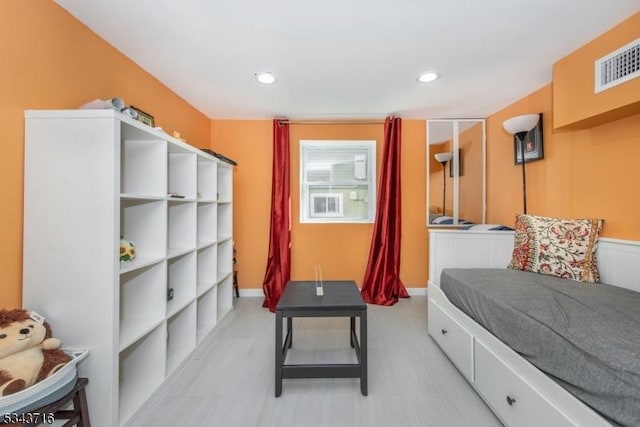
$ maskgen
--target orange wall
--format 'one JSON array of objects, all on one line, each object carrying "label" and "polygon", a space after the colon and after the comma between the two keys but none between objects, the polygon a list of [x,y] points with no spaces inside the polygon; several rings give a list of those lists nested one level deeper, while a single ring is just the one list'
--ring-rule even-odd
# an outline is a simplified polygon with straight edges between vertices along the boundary
[{"label": "orange wall", "polygon": [[[503,131],[502,124],[505,119],[521,114],[542,112],[545,118],[543,122],[544,160],[526,164],[528,213],[562,217],[595,217],[605,219],[602,236],[640,240],[640,229],[637,216],[640,211],[640,201],[636,187],[640,180],[638,161],[640,155],[640,112],[634,102],[640,100],[640,77],[593,96],[593,60],[616,49],[640,36],[640,14],[636,14],[561,60],[554,65],[554,79],[552,83],[490,116],[487,121],[488,143],[487,153],[488,211],[488,223],[514,224],[514,215],[522,211],[522,186],[521,169],[513,163],[513,149],[512,136]],[[634,107],[619,109],[623,104]],[[577,126],[580,130],[568,130]]]},{"label": "orange wall", "polygon": [[[272,156],[272,132],[271,121],[211,120],[211,147],[238,161],[234,185],[234,234],[239,262],[239,283],[241,288],[261,288],[266,265],[268,245]],[[325,279],[354,279],[361,284],[366,266],[373,224],[301,224],[299,220],[299,140],[304,139],[360,139],[377,141],[379,174],[383,139],[383,125],[291,125],[290,135],[291,153],[292,225],[292,279],[302,279],[313,277],[313,265],[321,263]],[[402,135],[402,220],[403,224],[401,278],[408,287],[425,287],[427,279],[427,235],[425,227],[425,122],[421,120],[403,120]]]},{"label": "orange wall", "polygon": [[640,34],[640,12],[633,15],[615,27],[554,64],[553,69],[553,100],[554,128],[560,128],[564,127],[585,129],[621,118],[640,113],[640,78],[634,79],[596,94],[594,90],[594,62],[598,59],[639,38]]},{"label": "orange wall", "polygon": [[0,192],[2,196],[2,208],[0,212],[0,233],[2,240],[0,247],[0,308],[21,307],[23,187],[23,113],[25,109],[73,109],[88,101],[98,98],[108,99],[117,96],[155,116],[156,126],[161,126],[170,133],[178,129],[187,140],[197,146],[206,147],[210,141],[209,119],[123,55],[50,0],[1,0],[0,15],[4,17],[0,32],[2,63],[0,70],[0,128],[2,132],[2,154],[0,158]]},{"label": "orange wall", "polygon": [[[563,217],[594,217],[606,219],[602,236],[640,240],[640,228],[638,224],[640,201],[636,187],[640,180],[640,168],[637,163],[640,156],[640,114],[584,130],[570,131],[553,130],[551,120],[543,120],[544,160],[526,164],[528,214]],[[487,157],[488,207],[488,222],[514,225],[514,215],[522,212],[522,180],[520,167],[513,164],[513,137],[504,131],[502,124],[505,119],[521,114],[542,112],[545,117],[551,117],[552,101],[552,86],[548,85],[489,117],[487,121],[488,137]]]},{"label": "orange wall", "polygon": [[[202,147],[209,146],[240,162],[234,173],[234,230],[239,259],[240,287],[260,289],[264,273],[268,244],[271,177],[271,120],[245,121],[210,120],[49,0],[2,0],[0,4],[0,15],[6,17],[0,31],[3,60],[0,69],[0,125],[3,131],[3,154],[0,158],[0,188],[3,198],[0,220],[0,273],[3,279],[0,286],[0,307],[20,306],[21,290],[23,143],[23,110],[31,109],[74,108],[92,99],[119,96],[154,115],[157,124],[169,132],[178,129],[189,142]],[[637,223],[640,201],[632,187],[640,181],[640,169],[636,164],[640,154],[640,115],[630,117],[577,131],[553,131],[559,124],[547,119],[544,124],[545,160],[527,165],[529,211],[538,215],[600,217],[606,220],[602,235],[630,239],[640,239],[640,228]],[[334,225],[300,224],[298,220],[298,139],[377,139],[381,150],[382,126],[373,126],[293,126],[291,132],[292,153],[293,245],[293,279],[309,277],[311,264],[321,262],[327,278],[353,278],[361,283],[369,250],[372,224]],[[488,222],[513,224],[514,215],[522,210],[520,169],[513,164],[512,139],[502,128],[503,120],[518,114],[543,111],[546,119],[552,117],[553,99],[561,88],[546,86],[489,117],[487,121],[487,150]],[[421,120],[403,120],[402,172],[403,186],[403,232],[401,277],[407,286],[424,286],[427,278],[427,234],[425,224],[425,122]],[[620,41],[627,30],[616,28],[587,46],[597,50]],[[567,106],[568,111],[590,107],[583,99]],[[638,14],[630,20],[637,35]]]},{"label": "orange wall", "polygon": [[272,163],[272,120],[211,120],[211,146],[214,151],[220,152],[237,162],[238,166],[234,168],[233,215],[233,232],[237,256],[238,283],[240,288],[261,288],[265,272],[269,241]]}]

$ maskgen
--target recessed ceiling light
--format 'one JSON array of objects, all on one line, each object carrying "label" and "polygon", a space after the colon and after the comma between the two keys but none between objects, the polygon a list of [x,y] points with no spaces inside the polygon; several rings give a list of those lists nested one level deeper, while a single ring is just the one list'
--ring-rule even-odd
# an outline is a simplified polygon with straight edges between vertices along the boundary
[{"label": "recessed ceiling light", "polygon": [[420,75],[419,75],[417,80],[422,83],[426,83],[431,82],[439,78],[439,74],[435,72],[426,72]]},{"label": "recessed ceiling light", "polygon": [[264,72],[260,73],[255,73],[255,77],[257,81],[263,84],[267,85],[274,84],[276,81],[276,77],[270,72]]}]

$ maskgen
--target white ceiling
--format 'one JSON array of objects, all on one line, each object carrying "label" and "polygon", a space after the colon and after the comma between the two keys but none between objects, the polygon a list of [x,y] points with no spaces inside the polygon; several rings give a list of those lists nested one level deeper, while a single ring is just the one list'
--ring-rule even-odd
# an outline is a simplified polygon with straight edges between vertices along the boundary
[{"label": "white ceiling", "polygon": [[[294,118],[379,118],[393,114],[406,118],[484,117],[551,82],[553,63],[640,10],[640,0],[328,0],[321,1],[285,0],[261,1],[249,0],[56,0],[62,7],[210,118],[271,118],[275,116]],[[274,86],[261,86],[254,80],[254,72],[271,71],[279,78]],[[432,69],[442,74],[440,80],[427,84],[416,83],[417,74]]]}]

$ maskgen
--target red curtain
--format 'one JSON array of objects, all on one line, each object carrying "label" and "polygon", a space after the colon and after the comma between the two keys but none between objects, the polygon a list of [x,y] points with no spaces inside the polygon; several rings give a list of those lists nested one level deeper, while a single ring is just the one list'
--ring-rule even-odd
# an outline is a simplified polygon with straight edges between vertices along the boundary
[{"label": "red curtain", "polygon": [[401,298],[410,297],[399,277],[401,242],[401,118],[386,118],[384,126],[384,142],[382,166],[380,176],[377,203],[376,215],[368,263],[362,286],[361,293],[366,302],[381,305],[393,305]]},{"label": "red curtain", "polygon": [[272,175],[272,192],[270,230],[269,251],[266,270],[263,282],[263,290],[265,297],[262,307],[268,307],[271,312],[275,312],[276,305],[286,284],[290,280],[291,262],[291,223],[290,200],[290,160],[289,137],[289,125],[275,118],[273,122],[273,152]]}]

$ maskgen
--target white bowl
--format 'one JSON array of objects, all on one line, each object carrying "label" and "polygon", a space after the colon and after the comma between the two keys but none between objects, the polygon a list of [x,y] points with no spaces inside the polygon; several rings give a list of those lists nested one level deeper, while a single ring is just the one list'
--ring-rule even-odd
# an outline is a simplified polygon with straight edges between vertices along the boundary
[{"label": "white bowl", "polygon": [[77,369],[76,365],[88,355],[89,351],[85,349],[62,349],[66,353],[73,358],[69,362],[53,375],[21,391],[5,396],[0,397],[0,414],[27,412],[34,409],[44,406],[61,398],[69,392],[75,384],[75,380],[77,377]]}]

